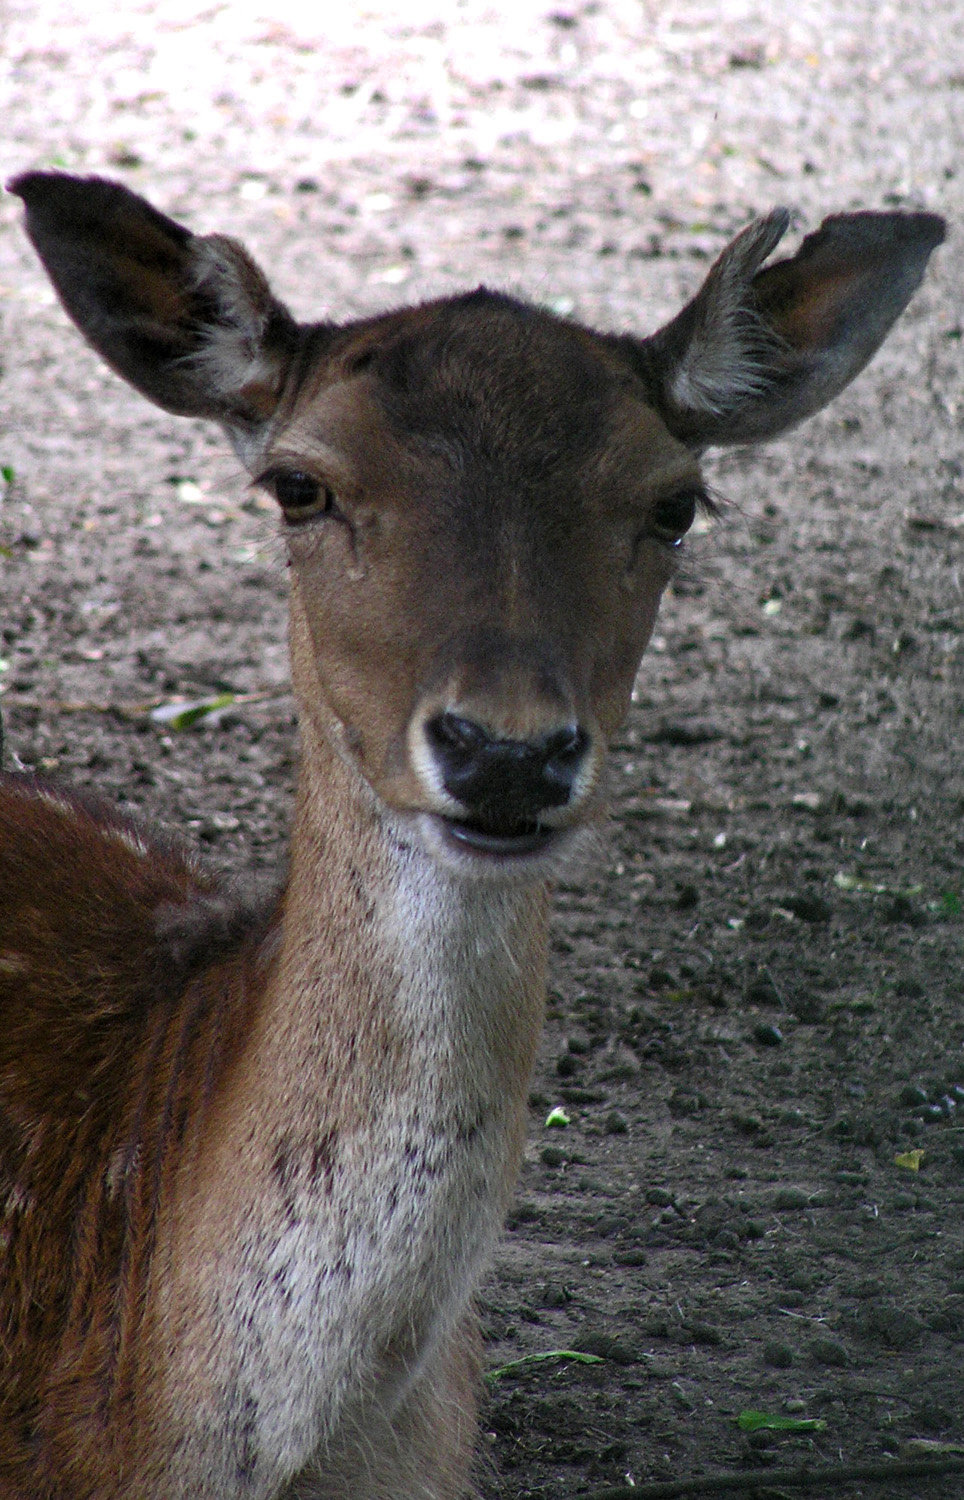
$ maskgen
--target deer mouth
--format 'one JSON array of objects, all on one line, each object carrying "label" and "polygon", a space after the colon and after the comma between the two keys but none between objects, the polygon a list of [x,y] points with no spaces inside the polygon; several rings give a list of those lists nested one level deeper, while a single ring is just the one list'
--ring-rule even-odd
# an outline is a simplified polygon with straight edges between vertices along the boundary
[{"label": "deer mouth", "polygon": [[558,841],[563,831],[528,821],[509,829],[487,827],[481,823],[444,818],[446,835],[461,847],[479,854],[500,858],[518,858],[543,853]]},{"label": "deer mouth", "polygon": [[514,820],[474,817],[460,819],[449,815],[436,815],[433,820],[449,848],[468,856],[501,863],[516,861],[522,863],[556,849],[572,835],[573,829],[543,824],[534,818]]}]

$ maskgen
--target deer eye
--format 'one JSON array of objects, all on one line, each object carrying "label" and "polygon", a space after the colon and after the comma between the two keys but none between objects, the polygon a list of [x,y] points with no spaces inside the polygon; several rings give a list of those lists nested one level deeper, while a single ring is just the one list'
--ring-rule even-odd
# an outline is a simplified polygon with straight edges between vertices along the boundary
[{"label": "deer eye", "polygon": [[687,489],[665,497],[655,505],[652,515],[652,530],[656,537],[674,547],[679,546],[693,523],[698,508],[707,502],[705,494],[701,489]]},{"label": "deer eye", "polygon": [[336,510],[335,493],[320,480],[303,471],[291,469],[277,469],[261,477],[260,483],[272,493],[281,507],[285,518],[290,523],[297,523],[319,515],[330,514]]}]

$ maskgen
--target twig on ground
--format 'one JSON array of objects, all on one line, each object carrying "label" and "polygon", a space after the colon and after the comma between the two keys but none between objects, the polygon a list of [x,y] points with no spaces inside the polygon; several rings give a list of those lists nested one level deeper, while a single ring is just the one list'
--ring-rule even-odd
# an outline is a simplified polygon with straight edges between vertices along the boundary
[{"label": "twig on ground", "polygon": [[[41,700],[26,696],[10,695],[5,702],[14,707],[32,707],[49,713],[68,714],[108,714],[125,719],[139,719],[148,715],[156,708],[175,700],[163,697],[137,702],[112,702],[92,700]],[[277,700],[291,696],[290,689],[273,689],[232,695],[232,707]]]},{"label": "twig on ground", "polygon": [[807,1466],[713,1473],[685,1479],[605,1487],[589,1492],[583,1500],[675,1500],[679,1497],[702,1497],[720,1493],[751,1493],[756,1490],[786,1488],[810,1489],[820,1487],[825,1491],[852,1482],[879,1483],[931,1478],[953,1473],[964,1473],[964,1457],[954,1455],[938,1458],[918,1458],[837,1465]]}]

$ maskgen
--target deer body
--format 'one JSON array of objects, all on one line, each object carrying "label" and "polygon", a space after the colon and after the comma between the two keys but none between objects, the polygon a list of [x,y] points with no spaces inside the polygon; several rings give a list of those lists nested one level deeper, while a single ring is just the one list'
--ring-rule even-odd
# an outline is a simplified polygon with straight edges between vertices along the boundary
[{"label": "deer body", "polygon": [[28,227],[69,313],[113,367],[164,407],[218,419],[251,471],[280,501],[292,567],[290,644],[303,751],[289,872],[282,894],[259,911],[241,909],[181,850],[147,839],[124,819],[24,777],[0,778],[0,1497],[4,1500],[459,1500],[470,1493],[476,1337],[469,1305],[513,1189],[542,1014],[549,882],[601,814],[604,743],[621,719],[679,542],[703,493],[696,456],[705,443],[766,438],[823,404],[864,365],[916,287],[942,226],[930,216],[870,215],[833,220],[791,260],[760,270],[786,224],[772,215],[735,241],[681,317],[648,341],[599,335],[485,291],[343,328],[295,324],[238,245],[193,236],[114,184],[31,173],[13,185],[28,203]]}]

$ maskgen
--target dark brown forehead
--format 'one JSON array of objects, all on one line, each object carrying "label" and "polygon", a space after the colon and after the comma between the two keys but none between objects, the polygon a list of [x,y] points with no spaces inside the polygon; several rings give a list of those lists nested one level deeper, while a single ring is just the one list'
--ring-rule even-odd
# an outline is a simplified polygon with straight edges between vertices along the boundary
[{"label": "dark brown forehead", "polygon": [[346,349],[343,368],[365,369],[370,375],[372,396],[391,426],[410,445],[423,449],[440,446],[465,460],[510,471],[537,483],[552,471],[582,462],[605,438],[614,410],[636,384],[634,377],[594,334],[512,298],[480,288],[476,292],[411,310],[359,332],[355,349]]}]

